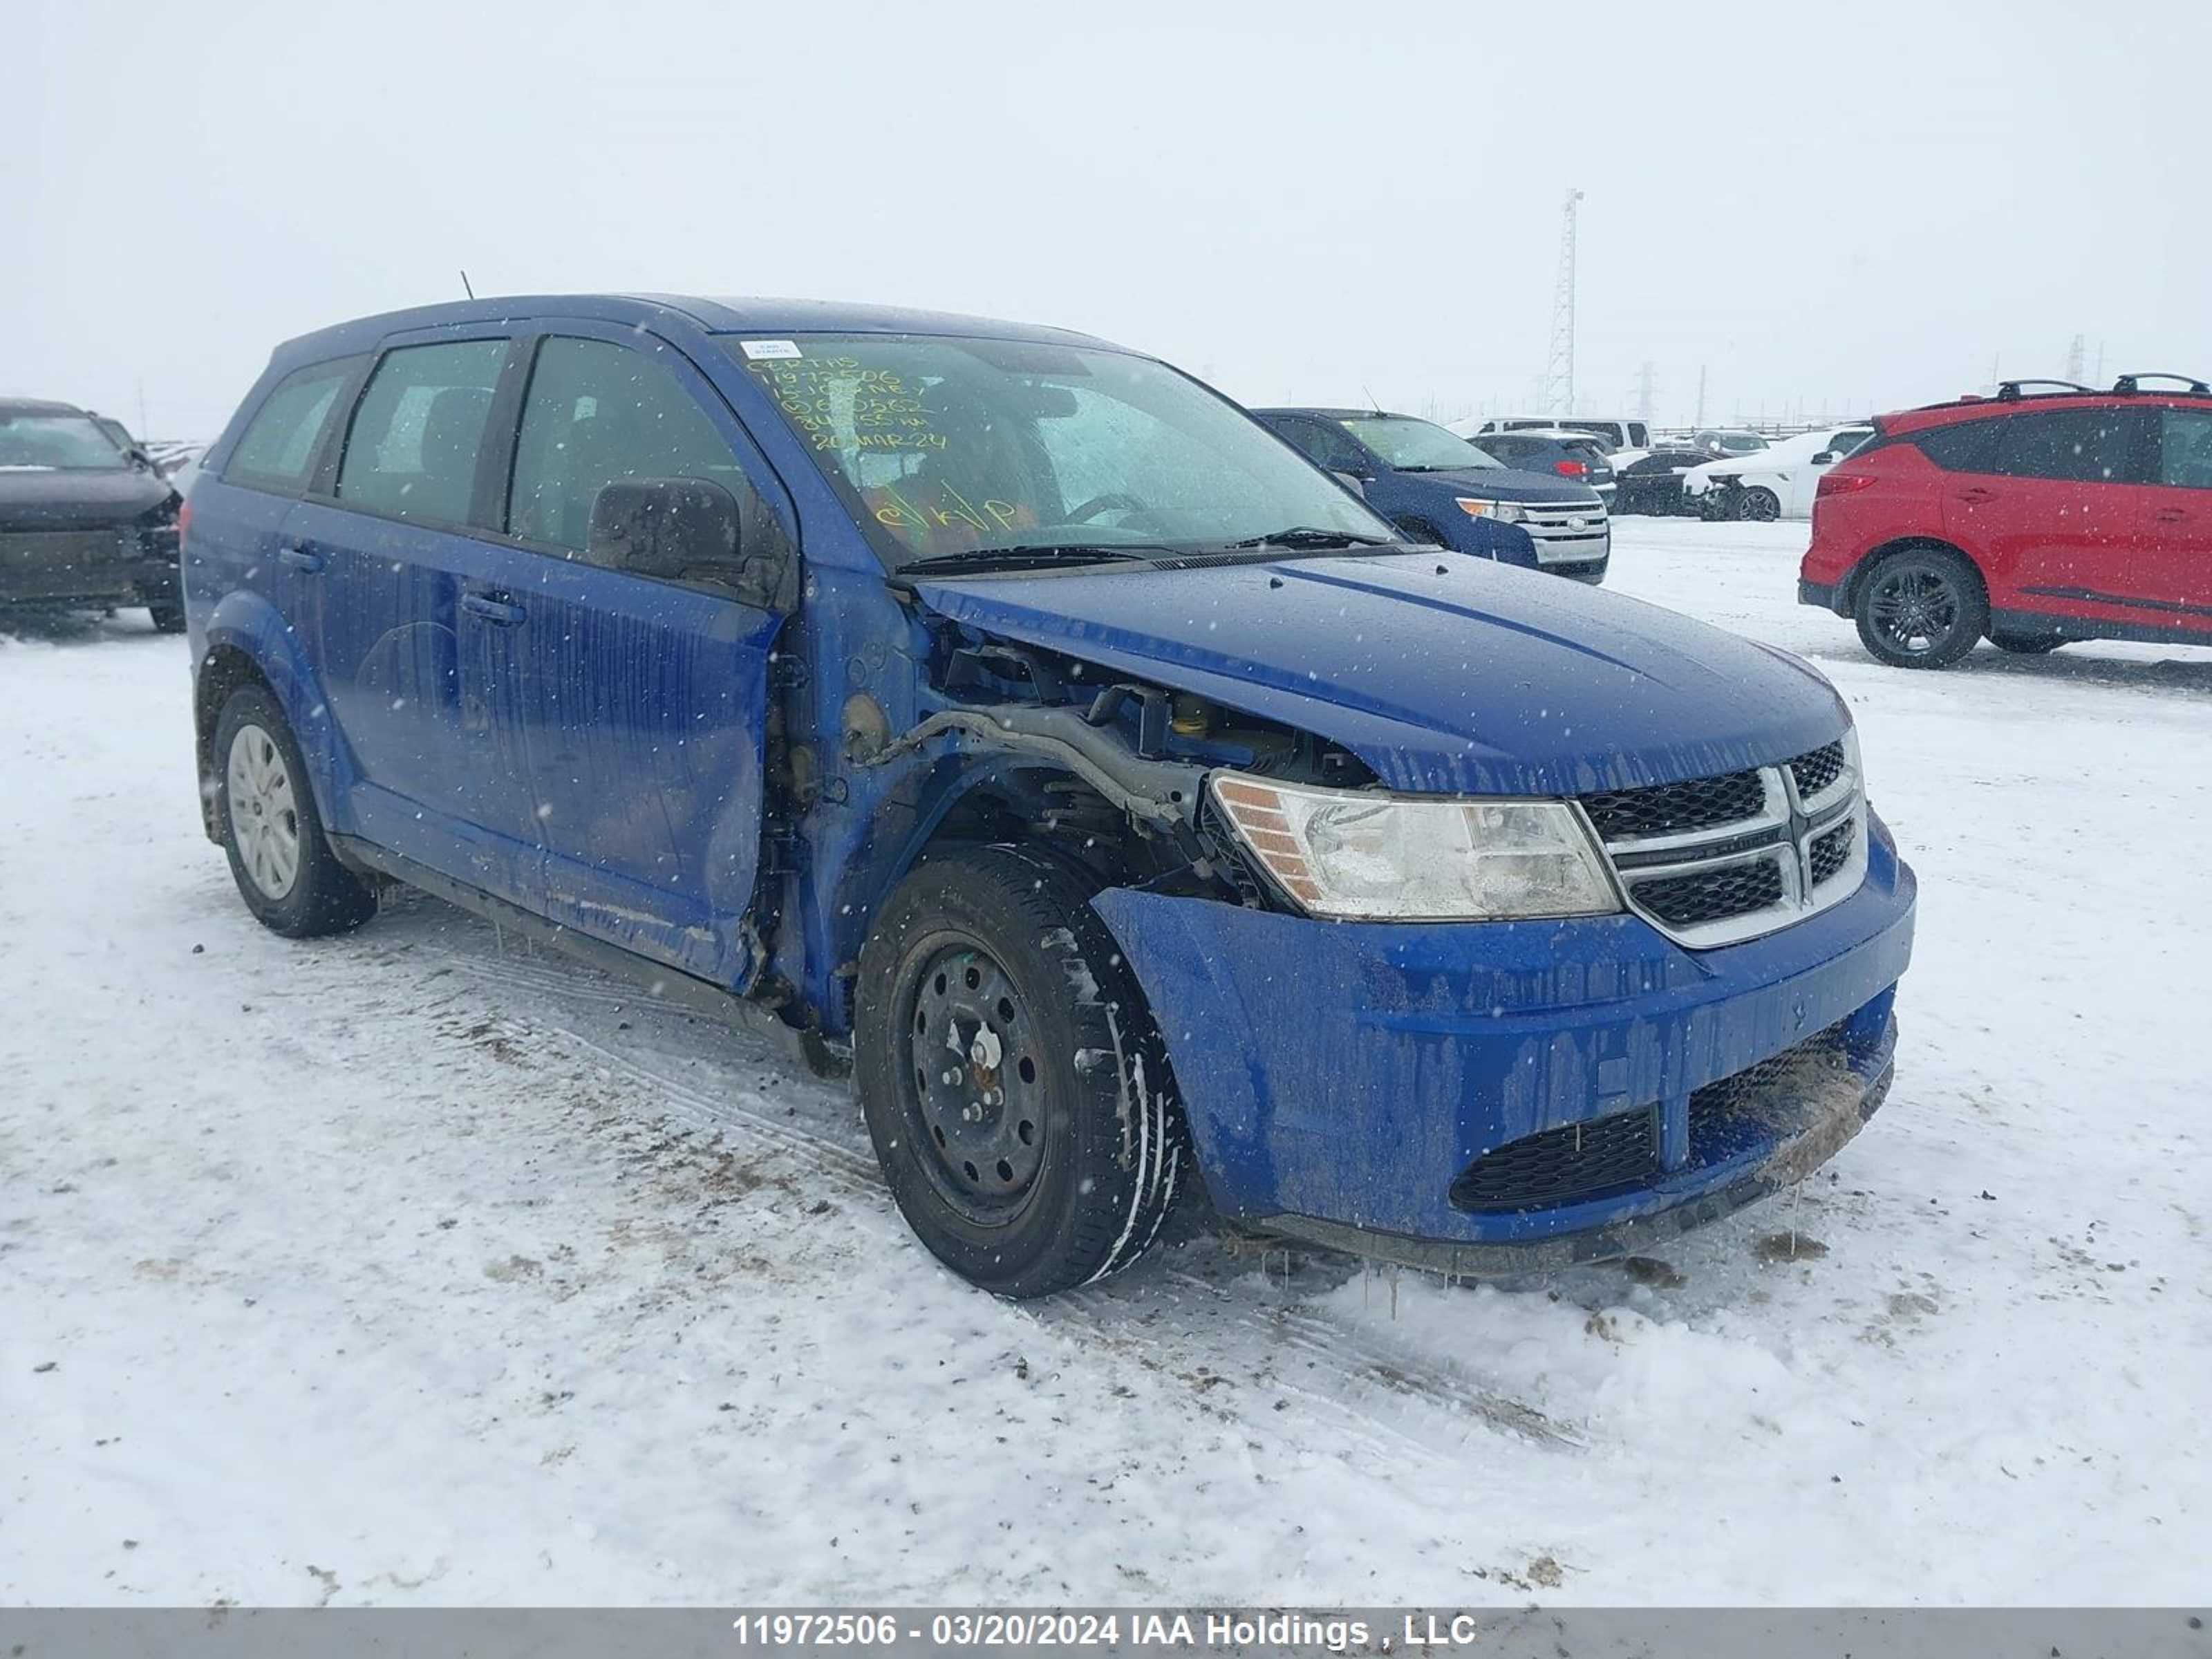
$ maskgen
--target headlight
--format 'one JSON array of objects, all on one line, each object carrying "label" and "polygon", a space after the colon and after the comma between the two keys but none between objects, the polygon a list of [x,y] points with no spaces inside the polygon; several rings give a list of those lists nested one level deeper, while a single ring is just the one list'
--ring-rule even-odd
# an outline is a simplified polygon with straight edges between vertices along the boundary
[{"label": "headlight", "polygon": [[1561,801],[1402,796],[1290,785],[1224,770],[1209,781],[1215,803],[1250,853],[1304,910],[1318,918],[1402,921],[1464,921],[1589,915],[1619,912],[1620,901],[1600,854],[1576,809]]},{"label": "headlight", "polygon": [[1498,522],[1510,524],[1521,522],[1526,515],[1524,507],[1518,503],[1481,498],[1455,498],[1456,506],[1470,517],[1488,517]]}]

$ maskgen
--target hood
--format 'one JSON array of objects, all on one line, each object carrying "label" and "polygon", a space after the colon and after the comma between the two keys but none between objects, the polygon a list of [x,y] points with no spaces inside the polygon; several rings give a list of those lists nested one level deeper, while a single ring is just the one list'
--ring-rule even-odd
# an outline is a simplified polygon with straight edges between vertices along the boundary
[{"label": "hood", "polygon": [[0,530],[60,530],[95,529],[125,526],[175,495],[170,483],[155,473],[135,468],[91,470],[0,468]]},{"label": "hood", "polygon": [[1184,690],[1351,748],[1392,788],[1425,793],[1569,794],[1677,781],[1779,762],[1836,739],[1850,722],[1838,695],[1814,672],[1796,659],[1656,606],[1536,572],[1433,551],[1364,557],[1322,557],[1182,569],[1121,568],[1095,572],[918,581],[915,592],[936,612],[977,629]]},{"label": "hood", "polygon": [[1468,468],[1434,472],[1398,471],[1392,475],[1406,483],[1440,485],[1454,495],[1477,495],[1524,503],[1599,506],[1602,501],[1589,485],[1558,476],[1512,469]]}]

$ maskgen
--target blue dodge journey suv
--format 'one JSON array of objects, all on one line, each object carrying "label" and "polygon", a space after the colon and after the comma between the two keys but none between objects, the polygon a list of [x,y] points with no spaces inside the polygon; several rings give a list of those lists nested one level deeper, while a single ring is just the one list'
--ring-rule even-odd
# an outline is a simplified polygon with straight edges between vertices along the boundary
[{"label": "blue dodge journey suv", "polygon": [[1419,546],[1213,392],[1159,361],[1077,333],[950,316],[799,302],[587,296],[458,303],[352,322],[284,343],[204,463],[185,515],[184,570],[205,819],[254,915],[295,938],[358,926],[392,883],[422,889],[783,1037],[824,1071],[849,1070],[892,1195],[929,1249],[972,1282],[1009,1297],[1049,1293],[1111,1272],[1143,1251],[1194,1172],[1225,1218],[1279,1236],[1465,1273],[1616,1255],[1798,1180],[1853,1135],[1890,1085],[1894,989],[1910,955],[1915,882],[1867,801],[1850,713],[1802,661],[1638,603],[1432,546]]},{"label": "blue dodge journey suv", "polygon": [[1427,420],[1374,410],[1282,408],[1254,410],[1256,417],[1314,462],[1348,482],[1374,510],[1417,540],[1595,583],[1602,581],[1610,557],[1610,520],[1601,496],[1588,484],[1555,476],[1510,469],[1463,438]]}]

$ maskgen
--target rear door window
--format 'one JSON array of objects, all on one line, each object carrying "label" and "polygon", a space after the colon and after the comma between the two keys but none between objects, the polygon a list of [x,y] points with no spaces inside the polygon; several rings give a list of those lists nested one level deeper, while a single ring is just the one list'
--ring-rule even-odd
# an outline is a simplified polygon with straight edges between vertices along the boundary
[{"label": "rear door window", "polygon": [[668,369],[640,351],[598,339],[548,337],[539,349],[524,403],[507,508],[507,529],[518,538],[580,553],[586,550],[592,506],[600,489],[611,481],[629,477],[703,479],[719,483],[742,500],[751,489],[735,454],[690,393]]},{"label": "rear door window", "polygon": [[460,525],[469,522],[480,447],[510,342],[501,339],[398,348],[386,354],[364,391],[354,417],[337,481],[337,495],[346,504],[415,521]]},{"label": "rear door window", "polygon": [[1956,472],[1984,472],[1990,470],[1990,463],[2001,421],[1984,420],[1958,422],[1912,435],[1909,441],[1941,469]]},{"label": "rear door window", "polygon": [[2161,411],[2161,434],[2159,481],[2168,485],[2196,489],[2212,489],[2212,412],[2170,409]]},{"label": "rear door window", "polygon": [[2121,409],[2081,409],[2042,411],[2001,420],[1987,471],[2003,476],[2085,483],[2142,482],[2148,474],[2141,455],[2148,431],[2143,410]]},{"label": "rear door window", "polygon": [[288,492],[298,491],[305,483],[343,390],[357,370],[362,359],[350,358],[303,368],[287,376],[268,394],[249,423],[224,469],[224,481],[254,488]]}]

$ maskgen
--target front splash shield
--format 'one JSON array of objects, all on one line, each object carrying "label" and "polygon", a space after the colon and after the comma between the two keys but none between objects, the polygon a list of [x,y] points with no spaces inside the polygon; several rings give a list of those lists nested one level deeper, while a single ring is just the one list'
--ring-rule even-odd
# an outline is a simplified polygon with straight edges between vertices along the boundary
[{"label": "front splash shield", "polygon": [[[1547,922],[1436,925],[1323,922],[1218,902],[1115,888],[1093,902],[1142,983],[1168,1049],[1210,1193],[1224,1215],[1358,1249],[1370,1234],[1373,1253],[1480,1271],[1467,1247],[1497,1247],[1505,1267],[1618,1252],[1591,1248],[1628,1224],[1678,1211],[1682,1225],[1709,1218],[1802,1175],[1836,1151],[1879,1103],[1888,1083],[1893,992],[1910,958],[1917,884],[1877,826],[1864,886],[1832,908],[1769,936],[1712,951],[1685,951],[1633,915]],[[1594,1198],[1520,1210],[1471,1212],[1450,1202],[1452,1181],[1476,1158],[1528,1135],[1657,1104],[1661,1166],[1648,1182]],[[1796,1047],[1835,1026],[1848,1075],[1762,1109],[1763,1131],[1692,1152],[1690,1094]]]}]

